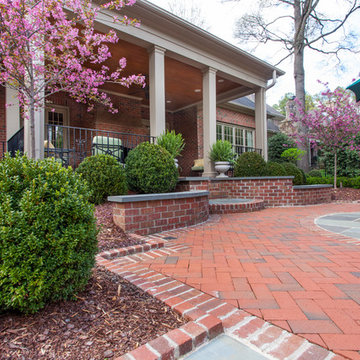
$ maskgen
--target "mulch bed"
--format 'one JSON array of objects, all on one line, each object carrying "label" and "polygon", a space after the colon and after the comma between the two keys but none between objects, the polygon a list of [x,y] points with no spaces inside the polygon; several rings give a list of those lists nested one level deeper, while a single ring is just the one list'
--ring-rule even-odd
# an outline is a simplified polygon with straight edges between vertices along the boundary
[{"label": "mulch bed", "polygon": [[97,225],[100,226],[100,232],[98,236],[98,243],[99,251],[105,251],[111,249],[123,247],[131,246],[144,243],[144,241],[132,238],[127,234],[119,227],[114,224],[112,214],[112,203],[104,203],[104,204],[96,206],[95,215],[97,221]]},{"label": "mulch bed", "polygon": [[66,301],[51,304],[37,314],[28,316],[12,313],[0,314],[0,342],[1,346],[0,359],[22,359],[26,360],[49,359],[75,360],[84,359],[101,359],[117,357],[175,328],[182,326],[185,322],[181,317],[165,305],[115,274],[100,268],[96,268],[90,281],[85,290],[77,296],[77,301]]},{"label": "mulch bed", "polygon": [[337,189],[333,189],[332,199],[336,201],[360,201],[360,189],[346,188],[339,188]]}]

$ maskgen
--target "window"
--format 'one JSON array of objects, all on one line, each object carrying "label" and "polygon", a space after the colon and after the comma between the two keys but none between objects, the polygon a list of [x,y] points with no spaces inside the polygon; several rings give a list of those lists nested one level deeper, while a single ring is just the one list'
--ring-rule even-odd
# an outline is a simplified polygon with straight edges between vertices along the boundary
[{"label": "window", "polygon": [[250,129],[243,128],[238,126],[219,123],[217,123],[216,128],[216,134],[217,140],[226,140],[230,142],[234,147],[235,152],[239,154],[243,152],[253,150],[247,148],[254,148],[254,130]]},{"label": "window", "polygon": [[68,108],[59,106],[53,106],[50,108],[46,108],[45,115],[45,120],[46,126],[45,130],[46,134],[45,133],[45,138],[50,141],[50,144],[57,148],[62,148],[67,146],[68,135],[66,131],[64,130],[63,126],[67,126],[69,117],[68,114],[69,113]]}]

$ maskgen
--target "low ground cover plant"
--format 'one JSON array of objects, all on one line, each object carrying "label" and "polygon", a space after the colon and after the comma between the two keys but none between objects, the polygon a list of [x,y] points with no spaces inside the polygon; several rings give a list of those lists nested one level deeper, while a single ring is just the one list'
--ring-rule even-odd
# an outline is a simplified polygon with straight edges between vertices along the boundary
[{"label": "low ground cover plant", "polygon": [[82,178],[86,181],[91,191],[90,201],[96,204],[100,204],[106,201],[107,197],[113,195],[124,195],[128,192],[126,180],[125,171],[122,165],[118,163],[113,156],[101,154],[102,155],[96,155],[85,158],[75,171],[79,174],[81,174]]},{"label": "low ground cover plant", "polygon": [[175,165],[174,160],[170,153],[161,146],[144,142],[139,145],[134,149],[130,151],[126,159],[125,171],[128,185],[131,190],[138,193],[164,193],[174,190],[179,176],[178,171]]},{"label": "low ground cover plant", "polygon": [[33,313],[44,307],[48,302],[70,298],[85,287],[90,277],[97,249],[97,230],[94,217],[94,206],[88,202],[90,192],[85,182],[70,168],[65,168],[53,159],[37,161],[18,155],[12,158],[8,154],[0,163],[0,310],[17,310],[27,313]]}]

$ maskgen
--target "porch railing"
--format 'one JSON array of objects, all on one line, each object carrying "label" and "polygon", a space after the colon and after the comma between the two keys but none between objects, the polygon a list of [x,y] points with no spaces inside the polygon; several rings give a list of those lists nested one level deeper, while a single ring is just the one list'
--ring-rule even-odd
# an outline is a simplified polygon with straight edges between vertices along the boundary
[{"label": "porch railing", "polygon": [[261,155],[262,153],[262,149],[260,149],[252,147],[243,146],[237,145],[233,145],[233,150],[236,155],[236,156],[240,156],[242,154],[246,152],[256,152],[260,154]]},{"label": "porch railing", "polygon": [[93,129],[58,125],[46,124],[45,129],[45,136],[44,149],[45,157],[54,157],[60,160],[65,167],[70,165],[75,169],[85,157],[97,154],[108,154],[114,156],[119,162],[124,163],[126,157],[129,151],[141,143],[147,141],[154,143],[156,138],[146,135],[142,135],[116,132],[112,131]]}]

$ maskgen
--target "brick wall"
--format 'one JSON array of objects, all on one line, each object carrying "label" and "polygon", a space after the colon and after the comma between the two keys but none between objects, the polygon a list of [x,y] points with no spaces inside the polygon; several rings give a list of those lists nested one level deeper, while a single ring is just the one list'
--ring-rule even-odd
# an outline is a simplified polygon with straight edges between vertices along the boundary
[{"label": "brick wall", "polygon": [[292,183],[292,179],[282,178],[234,179],[229,178],[229,180],[214,180],[188,181],[180,181],[175,191],[189,191],[208,190],[210,193],[209,199],[224,198],[233,198],[254,199],[263,200],[266,206],[281,206],[306,205],[322,203],[326,203],[331,201],[332,187],[293,187]]},{"label": "brick wall", "polygon": [[242,113],[227,109],[219,108],[218,106],[217,111],[217,121],[220,122],[246,127],[255,129],[255,120],[254,116]]},{"label": "brick wall", "polygon": [[197,123],[196,119],[197,113],[196,107],[194,107],[189,109],[175,113],[173,119],[174,129],[176,133],[181,133],[183,136],[185,144],[185,147],[181,155],[178,159],[179,160],[180,174],[183,176],[190,175],[194,160],[199,158],[198,153],[198,136]]},{"label": "brick wall", "polygon": [[121,227],[124,231],[136,233],[142,235],[146,235],[158,232],[194,225],[207,220],[209,216],[209,206],[208,196],[194,197],[178,199],[158,200],[124,203],[113,203],[113,217],[115,224]]},{"label": "brick wall", "polygon": [[5,101],[6,103],[5,94],[5,88],[1,86],[0,89],[0,159],[3,154],[3,150],[6,150],[5,146],[6,140],[6,114]]}]

